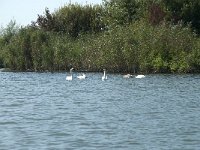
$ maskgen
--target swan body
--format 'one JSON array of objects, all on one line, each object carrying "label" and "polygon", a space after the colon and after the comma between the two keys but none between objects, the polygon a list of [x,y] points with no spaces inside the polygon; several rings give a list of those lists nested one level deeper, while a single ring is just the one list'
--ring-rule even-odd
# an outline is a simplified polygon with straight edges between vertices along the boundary
[{"label": "swan body", "polygon": [[131,74],[127,74],[122,77],[124,78],[129,78],[133,76]]},{"label": "swan body", "polygon": [[71,79],[72,81],[72,75],[68,76],[67,75],[66,80],[70,81]]},{"label": "swan body", "polygon": [[83,74],[76,77],[79,79],[85,79],[86,77],[87,76],[83,73]]},{"label": "swan body", "polygon": [[145,78],[145,75],[138,75],[134,78]]},{"label": "swan body", "polygon": [[103,68],[104,74],[102,77],[102,81],[103,81],[107,79],[106,70],[104,69]]},{"label": "swan body", "polygon": [[72,74],[73,67],[72,69],[71,67],[70,71],[70,75],[68,76],[66,76],[66,80],[71,81],[73,79]]}]

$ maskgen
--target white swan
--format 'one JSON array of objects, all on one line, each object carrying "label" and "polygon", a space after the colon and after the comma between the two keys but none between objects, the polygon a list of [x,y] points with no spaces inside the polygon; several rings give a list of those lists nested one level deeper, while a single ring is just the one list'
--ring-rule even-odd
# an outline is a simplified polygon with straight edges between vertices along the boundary
[{"label": "white swan", "polygon": [[83,73],[83,74],[76,77],[79,79],[85,79],[86,77],[87,76]]},{"label": "white swan", "polygon": [[75,68],[71,68],[70,71],[70,75],[68,76],[66,76],[66,80],[70,80],[68,81],[72,80],[72,70]]},{"label": "white swan", "polygon": [[102,81],[103,81],[107,79],[106,70],[104,69],[103,68],[104,74],[102,77]]},{"label": "white swan", "polygon": [[133,76],[131,74],[127,74],[122,76],[124,77],[122,78],[129,78]]},{"label": "white swan", "polygon": [[145,78],[145,75],[138,75],[134,78]]}]

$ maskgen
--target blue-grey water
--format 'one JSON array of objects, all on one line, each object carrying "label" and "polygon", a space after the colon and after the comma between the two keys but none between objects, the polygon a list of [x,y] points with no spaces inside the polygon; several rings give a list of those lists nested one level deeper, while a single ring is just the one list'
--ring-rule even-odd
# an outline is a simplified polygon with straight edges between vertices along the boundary
[{"label": "blue-grey water", "polygon": [[[66,73],[22,73],[0,72],[0,149],[5,150],[9,150],[13,149],[20,150],[36,150],[40,149],[61,150],[65,149],[76,150],[108,150],[112,149],[117,150],[162,150],[175,150],[200,150],[200,75],[148,75],[142,79],[131,78],[129,79],[123,79],[121,74],[108,74],[108,81],[101,81],[102,73],[86,73],[87,78],[83,80],[74,79],[73,81],[65,81]],[[74,73],[75,76],[79,73]]]}]

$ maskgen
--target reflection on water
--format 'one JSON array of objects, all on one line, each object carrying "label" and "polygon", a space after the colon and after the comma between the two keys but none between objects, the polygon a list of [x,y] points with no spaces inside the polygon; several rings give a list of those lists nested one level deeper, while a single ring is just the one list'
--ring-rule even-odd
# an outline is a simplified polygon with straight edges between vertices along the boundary
[{"label": "reflection on water", "polygon": [[103,82],[101,80],[102,73],[88,73],[86,80],[81,80],[75,79],[72,81],[65,81],[66,73],[12,73],[0,72],[0,80],[0,149],[83,149],[87,150],[92,149],[123,149],[183,149],[199,149],[200,147],[200,86],[200,75],[147,75],[146,78],[140,79],[133,78],[127,79],[123,79],[122,75],[116,74],[108,74],[108,80]]}]

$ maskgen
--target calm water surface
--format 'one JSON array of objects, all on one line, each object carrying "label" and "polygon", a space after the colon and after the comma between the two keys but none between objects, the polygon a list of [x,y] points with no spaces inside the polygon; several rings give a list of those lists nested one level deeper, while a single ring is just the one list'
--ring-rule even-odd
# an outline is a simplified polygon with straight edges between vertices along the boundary
[{"label": "calm water surface", "polygon": [[187,150],[185,149],[200,150],[200,75],[147,75],[146,78],[140,79],[131,78],[129,79],[123,79],[121,74],[108,74],[108,80],[104,82],[101,81],[102,73],[87,73],[88,78],[85,80],[74,79],[73,81],[65,81],[66,73],[12,73],[0,72],[0,149],[7,150],[14,149],[19,150],[36,149],[47,149],[94,150],[111,150],[109,149],[129,150],[138,149],[136,150],[168,149]]}]

